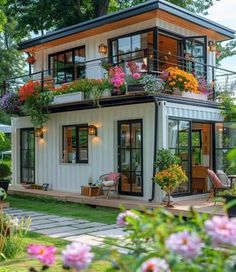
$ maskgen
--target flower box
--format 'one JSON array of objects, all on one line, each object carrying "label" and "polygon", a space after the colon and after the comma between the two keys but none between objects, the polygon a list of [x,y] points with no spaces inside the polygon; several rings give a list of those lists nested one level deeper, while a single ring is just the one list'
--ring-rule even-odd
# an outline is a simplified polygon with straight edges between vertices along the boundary
[{"label": "flower box", "polygon": [[137,92],[144,92],[144,88],[142,84],[131,84],[127,86],[128,90],[128,92],[132,93]]},{"label": "flower box", "polygon": [[70,103],[84,100],[84,93],[82,92],[78,92],[74,93],[70,93],[56,96],[54,98],[53,104],[59,104]]},{"label": "flower box", "polygon": [[182,93],[182,97],[184,97],[194,99],[204,100],[208,100],[207,94],[199,93],[183,92]]}]

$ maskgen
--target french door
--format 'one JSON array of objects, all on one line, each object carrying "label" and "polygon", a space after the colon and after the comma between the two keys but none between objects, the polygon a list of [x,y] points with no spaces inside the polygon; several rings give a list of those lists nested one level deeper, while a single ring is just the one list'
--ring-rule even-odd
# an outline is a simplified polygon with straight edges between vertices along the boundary
[{"label": "french door", "polygon": [[142,120],[127,120],[125,121],[119,121],[118,124],[118,170],[121,174],[121,180],[119,186],[119,194],[143,196],[143,135]]},{"label": "french door", "polygon": [[35,133],[33,128],[28,128],[26,129],[21,129],[20,150],[20,157],[21,183],[34,184],[35,182]]}]

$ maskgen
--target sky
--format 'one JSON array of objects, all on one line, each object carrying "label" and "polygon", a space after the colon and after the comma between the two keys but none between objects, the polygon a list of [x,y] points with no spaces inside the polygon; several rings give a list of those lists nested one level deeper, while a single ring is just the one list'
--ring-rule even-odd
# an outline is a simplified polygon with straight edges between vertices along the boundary
[{"label": "sky", "polygon": [[[225,26],[235,30],[236,32],[236,18],[235,14],[236,8],[236,0],[222,0],[218,1],[214,1],[215,3],[208,11],[209,15],[206,17],[212,20]],[[225,59],[222,63],[221,67],[232,71],[236,71],[236,56]]]}]

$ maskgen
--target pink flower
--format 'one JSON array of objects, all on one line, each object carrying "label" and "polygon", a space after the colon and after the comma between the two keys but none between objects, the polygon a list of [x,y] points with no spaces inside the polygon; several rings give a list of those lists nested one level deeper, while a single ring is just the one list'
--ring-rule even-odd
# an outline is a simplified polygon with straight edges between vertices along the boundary
[{"label": "pink flower", "polygon": [[131,77],[137,80],[141,77],[140,73],[134,73],[130,76],[133,76]]},{"label": "pink flower", "polygon": [[46,265],[50,265],[54,264],[55,260],[56,248],[52,246],[46,246],[42,245],[30,244],[29,246],[28,244],[27,250],[28,254],[32,257],[37,259],[42,263]]},{"label": "pink flower", "polygon": [[165,81],[169,78],[170,75],[169,72],[165,71],[164,70],[161,74],[161,79]]},{"label": "pink flower", "polygon": [[167,248],[175,253],[179,254],[184,257],[188,259],[192,259],[200,255],[203,244],[200,239],[197,235],[185,230],[185,231],[180,232],[172,234],[169,237],[166,241],[166,246]]},{"label": "pink flower", "polygon": [[117,224],[122,227],[125,226],[127,226],[129,224],[126,220],[127,217],[131,217],[135,219],[138,219],[139,218],[138,215],[137,215],[131,211],[128,210],[124,212],[119,214],[116,221]]},{"label": "pink flower", "polygon": [[144,272],[168,272],[170,271],[169,266],[165,260],[160,258],[153,258],[149,259],[142,264],[141,271]]},{"label": "pink flower", "polygon": [[112,78],[112,83],[114,86],[114,87],[118,88],[122,86],[124,84],[124,80],[121,78]]},{"label": "pink flower", "polygon": [[93,258],[94,254],[92,253],[91,252],[91,247],[85,244],[79,243],[74,242],[66,247],[66,249],[62,251],[62,259],[65,266],[71,268],[75,268],[78,272],[82,270],[83,269],[87,268],[90,264]]},{"label": "pink flower", "polygon": [[236,246],[236,218],[232,219],[225,216],[215,216],[211,219],[206,221],[205,224],[205,228],[207,233],[211,238],[214,245],[217,246],[220,244],[227,244],[231,245]]}]

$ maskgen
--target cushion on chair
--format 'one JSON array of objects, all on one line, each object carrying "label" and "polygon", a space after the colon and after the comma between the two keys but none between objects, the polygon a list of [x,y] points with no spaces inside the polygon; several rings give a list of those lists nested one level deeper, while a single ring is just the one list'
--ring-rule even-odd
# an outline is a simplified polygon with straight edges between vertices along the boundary
[{"label": "cushion on chair", "polygon": [[115,184],[114,180],[105,180],[101,182],[103,183],[102,184],[105,186],[110,187],[114,186],[114,182]]},{"label": "cushion on chair", "polygon": [[210,176],[210,177],[212,181],[212,184],[213,182],[215,188],[220,188],[227,187],[223,185],[218,177],[212,170],[208,169],[207,171],[209,176]]},{"label": "cushion on chair", "polygon": [[230,185],[230,181],[227,176],[223,170],[217,170],[216,173],[223,185],[228,186]]},{"label": "cushion on chair", "polygon": [[120,175],[119,173],[111,172],[110,172],[107,177],[107,180],[111,180],[115,181]]}]

